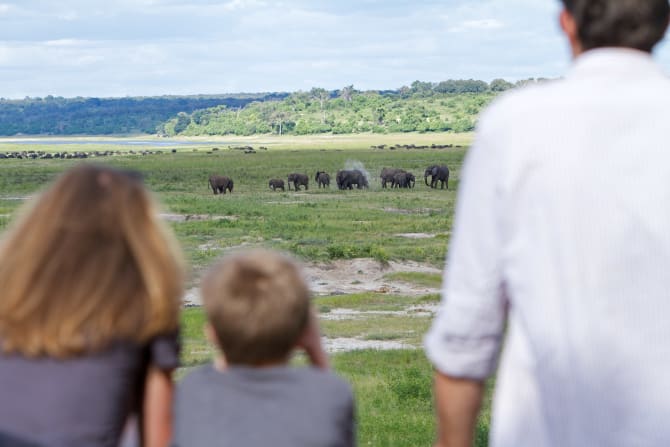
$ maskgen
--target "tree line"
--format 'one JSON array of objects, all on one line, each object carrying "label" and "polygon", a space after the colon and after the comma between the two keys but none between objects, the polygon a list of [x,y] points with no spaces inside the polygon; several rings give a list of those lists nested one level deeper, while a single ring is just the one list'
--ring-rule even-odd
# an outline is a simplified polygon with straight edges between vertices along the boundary
[{"label": "tree line", "polygon": [[189,136],[220,135],[288,134],[299,135],[325,133],[343,134],[368,132],[379,133],[402,132],[466,132],[474,129],[479,111],[500,93],[515,87],[540,80],[532,79],[511,83],[502,79],[496,79],[490,83],[471,79],[467,80],[449,80],[436,83],[418,81],[394,90],[358,91],[351,85],[332,91],[321,88],[295,92],[279,101],[253,102],[243,107],[231,107],[222,105],[189,113],[181,112],[157,128],[159,134],[170,136],[182,135]]},{"label": "tree line", "polygon": [[0,98],[0,135],[6,136],[21,135],[94,135],[129,134],[143,133],[152,134],[156,132],[156,127],[180,112],[190,113],[196,110],[222,105],[233,108],[243,107],[253,101],[279,100],[287,95],[283,93],[263,93],[255,94],[143,97],[109,98],[67,98],[50,96],[15,100]]},{"label": "tree line", "polygon": [[399,89],[359,91],[351,85],[332,91],[320,88],[290,93],[279,93],[111,98],[68,98],[49,96],[16,100],[0,98],[0,135],[100,135],[154,133],[165,136],[192,135],[314,134],[318,133],[397,132],[468,131],[473,129],[479,111],[499,93],[525,83],[538,81],[531,79],[513,84],[502,79],[496,79],[490,83],[471,79],[434,82],[416,81]]}]

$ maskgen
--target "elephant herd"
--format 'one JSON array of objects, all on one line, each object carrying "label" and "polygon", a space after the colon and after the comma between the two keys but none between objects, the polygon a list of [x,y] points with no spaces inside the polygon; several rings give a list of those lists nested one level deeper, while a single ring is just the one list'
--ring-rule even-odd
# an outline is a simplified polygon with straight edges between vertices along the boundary
[{"label": "elephant herd", "polygon": [[[382,188],[414,188],[416,179],[412,173],[398,168],[383,168],[380,175]],[[354,186],[358,189],[369,188],[369,183],[366,174],[359,169],[338,171],[335,177],[338,190],[351,190]],[[447,165],[432,165],[424,170],[424,178],[426,186],[436,189],[439,182],[441,189],[448,189],[449,171]],[[270,179],[268,185],[270,189],[285,191],[285,184],[291,191],[291,184],[295,191],[299,191],[302,185],[306,191],[309,187],[309,178],[306,174],[298,173],[292,173],[287,176],[287,183],[282,179],[276,178]],[[225,194],[227,190],[232,194],[233,188],[233,180],[226,176],[213,175],[208,178],[210,186],[214,194]],[[324,171],[317,171],[314,178],[319,188],[330,188],[330,175]]]},{"label": "elephant herd", "polygon": [[[390,185],[391,188],[414,188],[415,184],[415,176],[410,172],[397,168],[383,168],[380,176],[382,188],[386,188]],[[424,178],[426,186],[436,189],[439,181],[441,189],[448,188],[449,170],[446,165],[432,165],[424,170]],[[427,180],[430,176],[430,184]]]}]

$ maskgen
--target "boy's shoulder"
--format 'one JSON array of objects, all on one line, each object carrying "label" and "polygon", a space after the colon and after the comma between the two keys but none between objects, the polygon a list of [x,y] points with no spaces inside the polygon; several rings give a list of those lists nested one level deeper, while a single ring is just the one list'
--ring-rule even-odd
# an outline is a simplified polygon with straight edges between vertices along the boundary
[{"label": "boy's shoulder", "polygon": [[179,386],[183,388],[186,387],[198,386],[199,384],[206,383],[213,380],[219,372],[215,368],[213,364],[208,364],[200,366],[191,369],[179,382]]},{"label": "boy's shoulder", "polygon": [[335,373],[329,370],[325,371],[317,368],[309,367],[301,367],[299,368],[289,368],[290,372],[295,378],[295,379],[306,392],[319,390],[321,393],[328,392],[335,396],[352,399],[353,397],[352,387],[349,383]]},{"label": "boy's shoulder", "polygon": [[344,399],[353,399],[353,393],[350,384],[333,372],[310,367],[296,367],[286,366],[266,368],[256,368],[236,366],[232,366],[223,371],[218,370],[211,364],[192,369],[179,383],[179,387],[182,394],[189,394],[201,391],[208,393],[214,392],[218,388],[224,389],[227,393],[240,391],[244,389],[256,389],[273,390],[282,389],[288,392],[292,390],[300,390],[306,394],[317,391],[322,395],[329,394]]}]

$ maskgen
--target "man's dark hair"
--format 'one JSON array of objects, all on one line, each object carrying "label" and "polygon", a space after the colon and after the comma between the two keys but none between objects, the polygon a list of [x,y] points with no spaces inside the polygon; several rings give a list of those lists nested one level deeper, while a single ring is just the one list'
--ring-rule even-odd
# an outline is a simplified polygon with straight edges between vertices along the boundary
[{"label": "man's dark hair", "polygon": [[584,51],[602,47],[625,47],[650,52],[653,48],[664,36],[670,15],[670,6],[667,0],[562,0],[565,7],[572,15],[576,22],[578,30],[578,36]]}]

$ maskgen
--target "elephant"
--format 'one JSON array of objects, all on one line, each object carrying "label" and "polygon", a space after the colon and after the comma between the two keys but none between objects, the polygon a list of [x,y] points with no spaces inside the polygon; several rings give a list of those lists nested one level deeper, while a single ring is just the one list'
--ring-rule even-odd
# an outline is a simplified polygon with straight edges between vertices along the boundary
[{"label": "elephant", "polygon": [[[449,168],[445,165],[432,165],[427,168],[424,173],[424,177],[426,185],[432,188],[437,188],[437,182],[440,181],[441,183],[441,189],[444,189],[445,185],[448,191]],[[431,180],[430,185],[428,183],[428,176],[431,176]]]},{"label": "elephant", "polygon": [[273,191],[277,189],[282,189],[280,190],[285,191],[285,184],[283,180],[281,179],[271,179],[269,182],[269,186]]},{"label": "elephant", "polygon": [[380,176],[382,188],[386,188],[387,187],[387,183],[390,182],[393,186],[393,179],[396,174],[400,172],[405,172],[404,170],[396,168],[383,168]]},{"label": "elephant", "polygon": [[336,179],[337,185],[340,190],[349,189],[353,189],[353,185],[357,185],[357,189],[368,188],[369,186],[367,179],[361,171],[356,169],[357,170],[342,170],[337,172]]},{"label": "elephant", "polygon": [[329,187],[330,182],[330,178],[329,174],[323,171],[317,171],[315,176],[315,180],[317,183],[319,188],[323,187],[324,188]]},{"label": "elephant", "polygon": [[392,183],[392,187],[403,188],[413,188],[415,184],[415,176],[411,173],[402,171],[395,174]]},{"label": "elephant", "polygon": [[294,185],[294,190],[298,191],[301,185],[305,187],[305,190],[308,190],[308,185],[309,179],[307,175],[299,173],[292,173],[288,175],[288,189],[291,190],[291,183],[295,184]]},{"label": "elephant", "polygon": [[233,180],[226,176],[213,175],[209,177],[209,183],[215,195],[219,193],[225,194],[227,189],[231,194],[233,190]]}]

